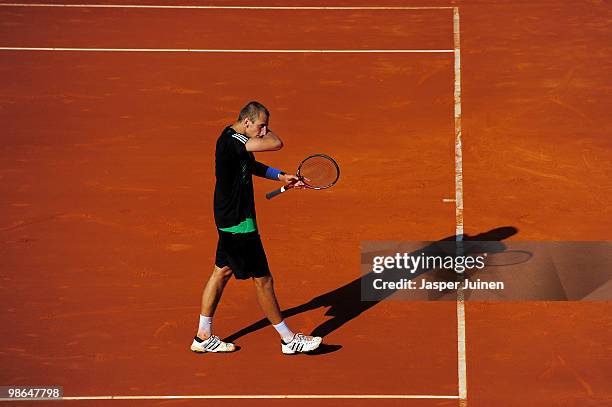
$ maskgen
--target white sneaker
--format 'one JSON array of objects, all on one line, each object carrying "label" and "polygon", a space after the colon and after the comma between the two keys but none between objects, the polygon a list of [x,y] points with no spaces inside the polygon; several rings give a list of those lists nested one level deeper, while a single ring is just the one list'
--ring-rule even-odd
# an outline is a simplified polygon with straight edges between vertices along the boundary
[{"label": "white sneaker", "polygon": [[290,342],[286,343],[281,339],[281,349],[283,354],[291,354],[307,352],[312,351],[318,348],[322,341],[322,338],[320,337],[307,336],[301,333],[297,333]]},{"label": "white sneaker", "polygon": [[200,353],[213,352],[213,353],[220,352],[232,352],[236,350],[236,346],[232,343],[227,343],[220,340],[218,336],[213,335],[205,340],[203,340],[196,336],[193,341],[191,345],[191,351]]}]

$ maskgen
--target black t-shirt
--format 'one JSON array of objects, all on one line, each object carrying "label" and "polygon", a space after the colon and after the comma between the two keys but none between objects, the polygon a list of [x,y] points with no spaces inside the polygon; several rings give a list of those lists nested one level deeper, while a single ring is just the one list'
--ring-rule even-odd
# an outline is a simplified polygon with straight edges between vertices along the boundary
[{"label": "black t-shirt", "polygon": [[255,164],[255,159],[253,153],[247,151],[245,145],[248,140],[247,136],[237,132],[232,127],[226,127],[222,132],[216,143],[215,160],[215,168],[216,182],[214,196],[214,215],[217,228],[224,229],[235,227],[248,220],[255,225],[255,210],[252,175],[252,171]]}]

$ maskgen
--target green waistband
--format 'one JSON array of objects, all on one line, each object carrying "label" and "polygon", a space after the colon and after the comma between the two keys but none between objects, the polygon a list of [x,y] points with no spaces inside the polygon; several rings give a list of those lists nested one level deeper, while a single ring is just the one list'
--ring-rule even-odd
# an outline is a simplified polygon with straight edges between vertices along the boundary
[{"label": "green waistband", "polygon": [[225,232],[238,233],[248,233],[252,232],[257,231],[257,227],[255,222],[253,218],[247,218],[238,225],[226,228],[220,228],[218,229]]}]

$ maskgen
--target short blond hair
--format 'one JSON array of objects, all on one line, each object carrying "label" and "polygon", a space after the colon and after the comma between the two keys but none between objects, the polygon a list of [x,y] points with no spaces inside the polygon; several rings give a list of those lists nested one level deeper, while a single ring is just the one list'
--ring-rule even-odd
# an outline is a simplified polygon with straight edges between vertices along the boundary
[{"label": "short blond hair", "polygon": [[256,101],[251,101],[244,106],[240,111],[238,118],[238,121],[241,121],[248,117],[253,123],[257,120],[262,113],[268,118],[271,116],[267,108],[262,104]]}]

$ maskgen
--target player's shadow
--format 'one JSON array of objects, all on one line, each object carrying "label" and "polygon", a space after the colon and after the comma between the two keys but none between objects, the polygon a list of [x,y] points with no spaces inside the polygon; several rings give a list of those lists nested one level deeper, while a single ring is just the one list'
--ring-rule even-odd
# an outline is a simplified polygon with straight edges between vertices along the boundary
[{"label": "player's shadow", "polygon": [[[287,318],[322,307],[330,307],[324,315],[332,317],[319,325],[312,331],[311,335],[324,337],[379,303],[383,299],[393,294],[396,290],[388,290],[378,295],[378,299],[374,301],[362,301],[362,283],[371,286],[373,279],[377,278],[377,274],[371,272],[352,281],[345,285],[316,297],[305,303],[282,311],[283,318]],[[469,242],[487,242],[487,250],[492,251],[505,251],[505,246],[501,241],[515,235],[518,231],[517,227],[505,226],[472,236],[463,234],[463,240],[469,247]],[[447,247],[456,240],[456,236],[448,236],[416,251],[415,253],[423,253],[428,256],[447,255],[442,248]],[[264,318],[228,336],[224,341],[232,342],[246,335],[270,325],[269,321]],[[322,344],[316,351],[309,354],[321,354],[333,352],[340,349],[341,345]],[[428,269],[420,269],[413,274],[412,279],[429,271]],[[364,253],[362,258],[374,256],[378,253]],[[388,254],[389,250],[385,250],[383,254]],[[449,244],[440,244],[447,241]]]}]

